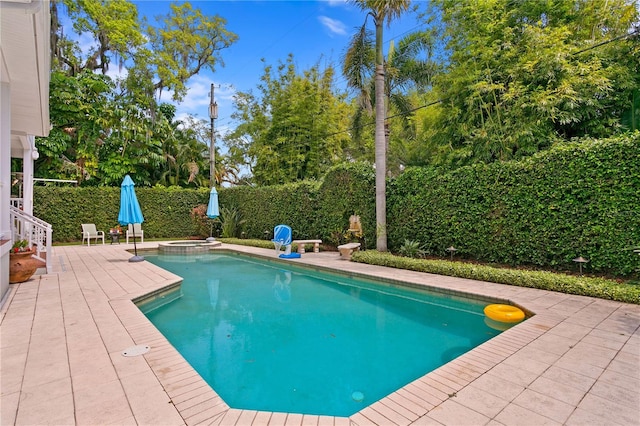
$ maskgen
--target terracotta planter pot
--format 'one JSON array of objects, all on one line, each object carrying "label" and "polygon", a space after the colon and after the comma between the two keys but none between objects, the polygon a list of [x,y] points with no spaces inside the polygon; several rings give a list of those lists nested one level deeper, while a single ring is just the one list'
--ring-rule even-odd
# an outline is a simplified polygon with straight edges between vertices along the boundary
[{"label": "terracotta planter pot", "polygon": [[33,250],[28,252],[14,253],[10,253],[9,276],[9,283],[20,283],[29,279],[36,271],[39,265],[37,259],[32,258]]}]

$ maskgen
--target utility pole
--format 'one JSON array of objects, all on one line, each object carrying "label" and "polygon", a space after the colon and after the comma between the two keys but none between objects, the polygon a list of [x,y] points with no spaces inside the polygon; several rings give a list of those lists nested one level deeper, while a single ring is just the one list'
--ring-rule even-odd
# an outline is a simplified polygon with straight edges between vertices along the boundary
[{"label": "utility pole", "polygon": [[214,121],[218,116],[218,106],[214,99],[214,85],[212,82],[211,87],[210,97],[209,114],[211,122],[211,136],[209,152],[210,154],[210,184],[211,188],[215,188],[215,134]]}]

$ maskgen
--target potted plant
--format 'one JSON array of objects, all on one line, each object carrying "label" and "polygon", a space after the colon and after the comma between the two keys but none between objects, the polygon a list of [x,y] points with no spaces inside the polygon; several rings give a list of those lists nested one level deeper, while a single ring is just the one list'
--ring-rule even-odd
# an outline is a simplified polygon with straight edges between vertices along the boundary
[{"label": "potted plant", "polygon": [[29,241],[22,239],[15,241],[10,252],[9,277],[9,283],[19,283],[28,280],[35,272],[40,264],[36,259],[31,258],[35,251],[29,246]]}]

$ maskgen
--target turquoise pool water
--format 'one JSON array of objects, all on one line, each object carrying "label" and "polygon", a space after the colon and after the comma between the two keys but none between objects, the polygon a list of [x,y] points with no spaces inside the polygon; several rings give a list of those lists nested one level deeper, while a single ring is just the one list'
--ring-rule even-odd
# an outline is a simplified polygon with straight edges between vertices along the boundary
[{"label": "turquoise pool water", "polygon": [[163,300],[168,303],[148,302],[138,306],[195,369],[232,408],[340,416],[349,416],[500,333],[484,324],[483,309],[487,302],[442,295],[419,290],[329,274],[233,254],[216,253],[203,255],[144,255],[147,260],[184,278],[181,290]]}]

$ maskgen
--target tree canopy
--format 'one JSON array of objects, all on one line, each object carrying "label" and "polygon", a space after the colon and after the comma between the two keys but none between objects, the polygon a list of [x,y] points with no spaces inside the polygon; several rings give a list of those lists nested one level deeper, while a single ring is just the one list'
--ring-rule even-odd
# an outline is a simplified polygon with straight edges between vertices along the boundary
[{"label": "tree canopy", "polygon": [[[226,20],[218,16],[207,16],[189,3],[171,4],[169,14],[159,19],[157,25],[151,25],[139,18],[134,4],[126,0],[51,0],[51,21],[52,65],[50,107],[53,128],[48,138],[39,138],[37,142],[42,156],[36,164],[37,176],[74,179],[86,185],[118,185],[125,174],[131,174],[138,184],[147,185],[159,184],[189,186],[207,185],[209,172],[207,166],[209,131],[204,122],[191,118],[174,122],[175,106],[158,103],[163,90],[171,92],[173,101],[179,102],[187,93],[187,80],[204,69],[214,71],[216,66],[223,65],[221,51],[231,46],[238,36],[225,29]],[[92,40],[91,48],[83,52],[76,37],[62,27],[59,14],[59,7],[64,7],[76,34]],[[114,61],[126,73],[113,79],[105,75]],[[230,176],[234,173],[220,172],[217,177]],[[223,158],[219,166],[227,164]]]},{"label": "tree canopy", "polygon": [[487,2],[471,0],[434,0],[441,13],[449,60],[446,71],[435,78],[435,93],[442,103],[433,110],[437,118],[430,145],[434,147],[451,147],[437,152],[434,160],[441,163],[466,164],[477,161],[488,162],[528,156],[555,143],[585,136],[604,137],[624,131],[623,115],[631,106],[631,100],[640,85],[640,38],[638,34],[638,11],[632,2],[624,0],[545,0],[520,2],[508,0]]},{"label": "tree canopy", "polygon": [[280,62],[276,68],[265,63],[264,72],[258,87],[261,96],[256,96],[252,93],[238,93],[235,98],[236,113],[232,116],[240,122],[237,128],[226,137],[226,142],[250,170],[255,185],[281,184],[306,179],[319,179],[329,167],[341,161],[348,144],[349,107],[344,100],[346,95],[337,93],[333,85],[334,72],[332,66],[321,71],[317,65],[301,73],[297,72],[292,54],[285,62]]},{"label": "tree canopy", "polygon": [[[382,51],[382,27],[408,11],[408,0],[354,0],[354,4],[362,9],[365,22],[356,32],[339,68],[357,95],[351,96],[336,84],[333,66],[297,70],[292,56],[267,65],[255,90],[235,93],[235,129],[217,139],[227,143],[226,155],[217,154],[215,178],[218,183],[267,185],[320,178],[328,168],[341,162],[359,160],[376,161],[377,185],[382,191],[386,177],[401,171],[400,165],[454,167],[480,162],[502,161],[529,156],[552,145],[589,137],[604,137],[640,128],[640,30],[638,5],[631,0],[434,0],[423,15],[420,29],[388,43],[386,52]],[[36,139],[41,156],[36,163],[37,177],[77,179],[84,185],[118,185],[125,174],[130,173],[139,185],[176,185],[196,187],[209,184],[208,145],[211,135],[207,121],[189,117],[176,121],[176,106],[184,99],[190,78],[206,69],[212,71],[224,64],[222,53],[232,48],[238,36],[227,30],[224,17],[204,14],[188,2],[170,5],[169,12],[152,24],[139,17],[135,4],[128,0],[51,0],[51,46],[52,62],[50,110],[53,127],[49,137]],[[70,18],[72,28],[62,26],[62,13]],[[174,105],[160,103],[161,95],[169,96]],[[78,35],[91,42],[89,48],[78,43]],[[374,19],[375,28],[366,28],[368,18]]]}]

